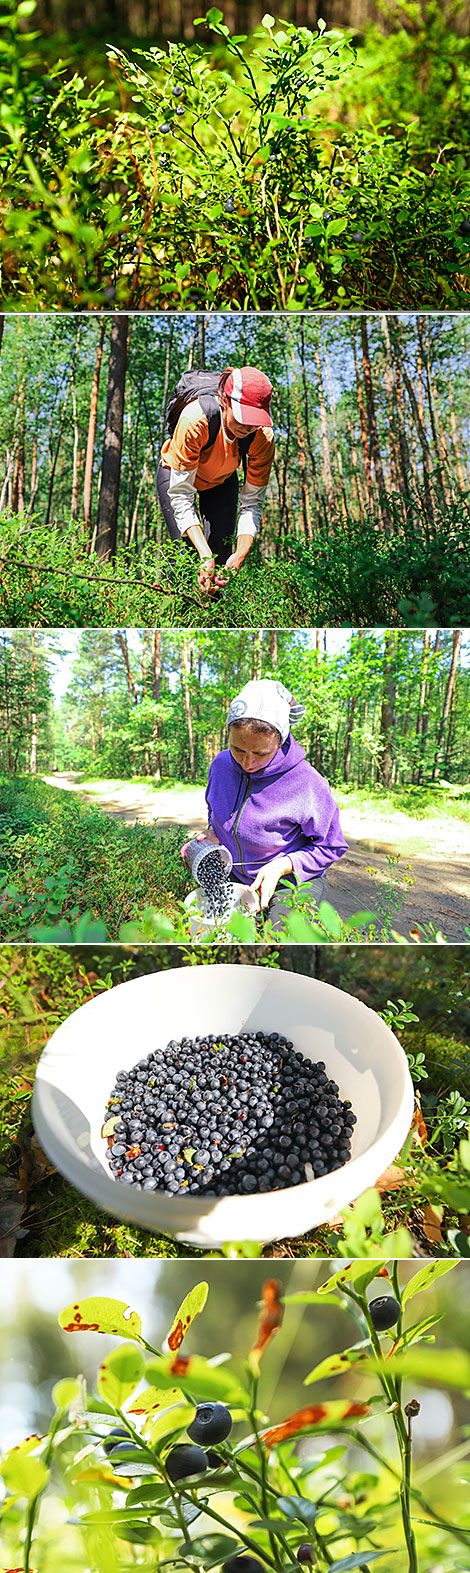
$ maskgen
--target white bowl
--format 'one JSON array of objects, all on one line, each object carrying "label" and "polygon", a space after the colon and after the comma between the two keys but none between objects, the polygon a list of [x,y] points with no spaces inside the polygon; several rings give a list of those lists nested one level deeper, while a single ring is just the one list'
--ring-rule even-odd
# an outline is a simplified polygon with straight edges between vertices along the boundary
[{"label": "white bowl", "polygon": [[[215,919],[207,914],[204,910],[204,892],[202,886],[198,886],[184,898],[184,904],[190,920],[190,940],[195,941],[206,936],[218,926],[219,930],[218,939],[220,940],[220,931],[224,926],[224,919]],[[258,897],[251,887],[234,881],[231,886],[234,893],[233,904],[227,914],[227,922],[234,912],[241,911],[253,915],[260,910]],[[228,933],[227,937],[233,944],[233,937]]]},{"label": "white bowl", "polygon": [[[397,1039],[376,1013],[345,992],[303,976],[254,966],[217,964],[165,971],[117,986],[78,1009],[54,1034],[38,1062],[32,1101],[33,1120],[42,1147],[59,1172],[103,1210],[148,1230],[208,1249],[227,1241],[263,1241],[296,1237],[332,1219],[376,1180],[399,1152],[410,1126],[414,1108],[413,1088],[406,1057]],[[276,1031],[288,1037],[307,1059],[322,1059],[356,1113],[351,1160],[330,1174],[284,1190],[239,1197],[211,1198],[185,1197],[135,1191],[112,1178],[106,1160],[106,1143],[101,1134],[107,1101],[118,1070],[130,1068],[155,1047],[164,1048],[169,1039],[208,1033],[235,1033],[245,1030]]]}]

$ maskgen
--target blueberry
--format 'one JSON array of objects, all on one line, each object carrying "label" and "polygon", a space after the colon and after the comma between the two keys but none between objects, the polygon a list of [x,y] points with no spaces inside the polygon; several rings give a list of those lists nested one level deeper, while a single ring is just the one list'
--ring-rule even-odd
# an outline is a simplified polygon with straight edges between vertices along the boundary
[{"label": "blueberry", "polygon": [[[352,242],[359,245],[363,243],[365,238],[363,232],[359,229],[352,232],[351,237]],[[470,232],[470,225],[469,227],[469,234]]]},{"label": "blueberry", "polygon": [[248,1554],[236,1554],[222,1564],[222,1573],[265,1573],[265,1567],[256,1559]]},{"label": "blueberry", "polygon": [[470,238],[470,220],[466,219],[463,219],[458,227],[458,232],[462,238]]},{"label": "blueberry", "polygon": [[312,1564],[315,1560],[315,1554],[313,1549],[310,1545],[303,1543],[298,1547],[296,1555],[298,1561],[302,1564]]},{"label": "blueberry", "polygon": [[374,1328],[378,1331],[385,1331],[396,1324],[399,1319],[401,1312],[400,1304],[394,1296],[390,1295],[376,1298],[369,1302],[369,1312]]},{"label": "blueberry", "polygon": [[166,135],[170,132],[171,128],[169,124],[165,122],[159,125],[159,130],[162,135]]},{"label": "blueberry", "polygon": [[130,1442],[131,1440],[129,1431],[123,1427],[116,1427],[109,1432],[107,1438],[103,1443],[103,1449],[106,1454],[110,1455],[117,1445],[124,1440]]},{"label": "blueberry", "polygon": [[210,1443],[220,1443],[228,1437],[232,1428],[232,1418],[226,1406],[218,1402],[199,1405],[196,1411],[196,1417],[188,1428],[188,1434],[194,1442],[203,1444]]},{"label": "blueberry", "polygon": [[184,92],[183,86],[176,84],[172,88],[172,95],[177,98],[182,96]]},{"label": "blueberry", "polygon": [[201,1447],[195,1445],[181,1444],[171,1450],[166,1460],[166,1469],[170,1479],[174,1483],[192,1476],[205,1472],[208,1466],[206,1454]]}]

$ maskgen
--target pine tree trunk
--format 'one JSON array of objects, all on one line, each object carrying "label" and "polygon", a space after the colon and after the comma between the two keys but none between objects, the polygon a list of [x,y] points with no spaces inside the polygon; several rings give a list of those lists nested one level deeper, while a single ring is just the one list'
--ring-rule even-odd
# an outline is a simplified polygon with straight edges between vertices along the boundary
[{"label": "pine tree trunk", "polygon": [[397,635],[389,630],[385,633],[384,642],[384,676],[380,725],[381,751],[378,764],[378,777],[386,791],[392,785],[394,761],[394,751],[393,747],[395,724]]},{"label": "pine tree trunk", "polygon": [[127,315],[115,315],[112,323],[108,379],[107,405],[96,543],[95,549],[98,559],[104,561],[114,560],[116,554],[124,410],[124,404],[130,323]]},{"label": "pine tree trunk", "polygon": [[83,523],[89,527],[91,522],[92,502],[92,483],[94,450],[96,430],[100,377],[106,322],[106,318],[103,318],[100,323],[99,335],[95,365],[90,400],[85,467],[83,501]]},{"label": "pine tree trunk", "polygon": [[461,639],[461,633],[458,629],[453,631],[453,647],[443,708],[442,712],[437,746],[432,775],[432,781],[436,782],[439,778],[440,770],[444,755],[448,720],[452,704],[455,686],[457,666]]},{"label": "pine tree trunk", "polygon": [[388,532],[391,524],[383,466],[377,425],[373,382],[369,351],[366,316],[361,316],[361,337],[363,368],[369,431],[370,450],[373,461],[379,496],[381,518],[384,529]]},{"label": "pine tree trunk", "polygon": [[181,672],[184,709],[186,720],[189,747],[190,767],[190,775],[191,781],[195,781],[195,759],[193,729],[188,667],[188,652],[186,635],[182,634],[182,639],[181,662]]}]

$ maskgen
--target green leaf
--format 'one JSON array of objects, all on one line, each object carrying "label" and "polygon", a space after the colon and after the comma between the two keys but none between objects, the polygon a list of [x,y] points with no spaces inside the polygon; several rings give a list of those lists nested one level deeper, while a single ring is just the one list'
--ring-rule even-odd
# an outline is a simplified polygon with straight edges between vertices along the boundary
[{"label": "green leaf", "polygon": [[7,1454],[1,1466],[1,1473],[6,1486],[9,1491],[31,1499],[37,1495],[46,1485],[49,1478],[49,1471],[41,1459],[31,1457],[29,1453],[25,1453],[19,1446]]},{"label": "green leaf", "polygon": [[159,1414],[155,1420],[147,1428],[149,1445],[154,1448],[157,1443],[169,1437],[173,1437],[178,1431],[186,1430],[196,1416],[196,1406],[188,1401],[184,1401],[170,1406]]},{"label": "green leaf", "polygon": [[67,1332],[91,1331],[139,1340],[141,1336],[141,1318],[136,1312],[130,1311],[125,1301],[102,1297],[90,1297],[71,1304],[60,1313],[58,1319],[60,1326]]},{"label": "green leaf", "polygon": [[144,1374],[145,1366],[142,1350],[131,1343],[113,1350],[101,1365],[98,1375],[97,1384],[98,1391],[101,1397],[106,1399],[117,1408],[121,1408],[126,1399],[132,1394]]},{"label": "green leaf", "polygon": [[300,1496],[290,1495],[287,1498],[282,1496],[277,1498],[277,1504],[281,1511],[289,1518],[293,1520],[299,1521],[309,1527],[314,1526],[317,1515],[320,1510],[318,1505],[308,1501]]},{"label": "green leaf", "polygon": [[170,1350],[174,1353],[179,1349],[188,1330],[196,1316],[201,1313],[206,1303],[208,1292],[208,1284],[204,1281],[194,1287],[185,1298],[178,1310],[168,1336],[167,1340]]},{"label": "green leaf", "polygon": [[184,1372],[173,1372],[174,1357],[164,1357],[160,1360],[150,1361],[146,1368],[146,1377],[162,1389],[173,1388],[176,1380],[183,1393],[187,1391],[199,1401],[222,1401],[232,1406],[236,1406],[243,1402],[247,1395],[247,1389],[233,1373],[224,1367],[212,1366],[204,1357],[195,1355],[189,1357],[187,1367]]},{"label": "green leaf", "polygon": [[370,1552],[369,1550],[357,1553],[339,1561],[329,1565],[329,1573],[350,1573],[350,1570],[361,1567],[365,1562],[369,1563],[385,1555],[391,1556],[395,1554],[397,1548],[388,1549]]},{"label": "green leaf", "polygon": [[75,1379],[70,1378],[61,1380],[56,1383],[52,1390],[52,1398],[54,1403],[58,1409],[66,1409],[80,1396],[81,1390],[80,1382]]},{"label": "green leaf", "polygon": [[358,1362],[364,1359],[369,1350],[368,1342],[359,1348],[346,1350],[340,1353],[335,1353],[327,1357],[316,1366],[304,1379],[304,1385],[310,1385],[317,1381],[337,1374],[341,1375]]},{"label": "green leaf", "polygon": [[[460,1348],[436,1348],[424,1345],[420,1347],[414,1346],[407,1350],[402,1350],[380,1362],[380,1368],[385,1372],[397,1373],[403,1376],[406,1380],[427,1383],[434,1385],[454,1387],[464,1391],[470,1391],[470,1352]],[[377,1370],[376,1359],[367,1361],[368,1368]]]},{"label": "green leaf", "polygon": [[427,1263],[427,1265],[417,1272],[404,1289],[402,1296],[402,1304],[403,1306],[417,1293],[430,1287],[436,1279],[444,1275],[455,1268],[455,1262],[449,1262],[438,1260]]},{"label": "green leaf", "polygon": [[359,1293],[363,1292],[368,1285],[377,1275],[384,1266],[384,1261],[379,1258],[372,1261],[368,1267],[364,1269],[364,1261],[359,1259],[352,1262],[338,1271],[321,1286],[318,1291],[319,1296],[329,1295],[332,1290],[343,1285],[351,1284]]}]

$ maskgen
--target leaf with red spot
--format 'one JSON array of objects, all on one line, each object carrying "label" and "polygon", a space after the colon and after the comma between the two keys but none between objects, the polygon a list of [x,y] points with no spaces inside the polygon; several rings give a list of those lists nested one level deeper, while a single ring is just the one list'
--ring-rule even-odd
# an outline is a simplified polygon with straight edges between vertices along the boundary
[{"label": "leaf with red spot", "polygon": [[178,1351],[188,1330],[196,1316],[202,1312],[208,1295],[208,1286],[207,1282],[202,1282],[193,1288],[185,1298],[177,1313],[169,1333],[167,1341],[170,1351],[174,1353]]},{"label": "leaf with red spot", "polygon": [[357,1293],[363,1293],[375,1277],[389,1277],[387,1266],[381,1259],[373,1260],[365,1267],[363,1260],[357,1259],[345,1265],[319,1287],[318,1293],[322,1298],[338,1288],[350,1285]]},{"label": "leaf with red spot", "polygon": [[343,1351],[328,1356],[315,1367],[311,1371],[304,1380],[305,1385],[309,1385],[317,1381],[336,1375],[340,1375],[347,1371],[355,1364],[365,1359],[370,1352],[369,1340],[364,1340],[359,1344]]},{"label": "leaf with red spot", "polygon": [[151,1360],[146,1367],[146,1377],[161,1389],[171,1388],[177,1382],[183,1392],[195,1397],[198,1402],[215,1402],[219,1401],[236,1408],[246,1400],[247,1390],[239,1378],[224,1366],[212,1364],[201,1356],[195,1354],[187,1358],[180,1355],[166,1356],[158,1360]]},{"label": "leaf with red spot", "polygon": [[262,1433],[262,1439],[266,1446],[270,1448],[300,1433],[322,1426],[332,1429],[346,1421],[366,1417],[369,1413],[369,1405],[337,1400],[308,1406],[294,1413],[284,1422]]},{"label": "leaf with red spot", "polygon": [[123,1336],[130,1340],[141,1340],[141,1319],[137,1313],[130,1310],[125,1302],[105,1297],[91,1297],[83,1299],[68,1306],[59,1314],[58,1323],[66,1332],[79,1332],[92,1331],[110,1335]]},{"label": "leaf with red spot", "polygon": [[279,1329],[282,1323],[283,1315],[283,1307],[281,1299],[282,1285],[278,1280],[270,1279],[265,1282],[262,1289],[262,1308],[256,1342],[249,1354],[249,1365],[255,1376],[259,1374],[259,1364],[262,1353],[273,1336]]},{"label": "leaf with red spot", "polygon": [[149,1385],[136,1399],[133,1404],[128,1407],[127,1411],[129,1415],[152,1417],[158,1410],[167,1408],[172,1405],[183,1401],[184,1395],[179,1387],[160,1389]]}]

